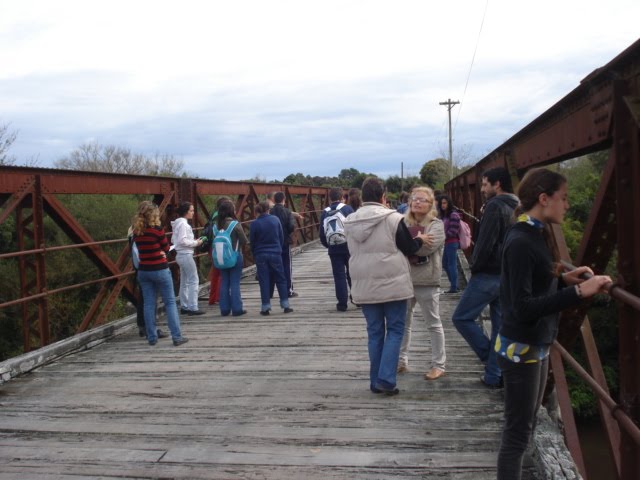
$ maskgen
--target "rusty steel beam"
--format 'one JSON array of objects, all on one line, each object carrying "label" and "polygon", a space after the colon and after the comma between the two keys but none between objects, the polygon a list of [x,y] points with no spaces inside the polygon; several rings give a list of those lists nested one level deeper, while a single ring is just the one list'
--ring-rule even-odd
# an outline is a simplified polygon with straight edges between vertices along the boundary
[{"label": "rusty steel beam", "polygon": [[[640,137],[639,112],[634,109],[634,103],[625,99],[640,97],[639,84],[631,85],[621,81],[616,81],[616,88],[613,131],[614,135],[613,152],[616,164],[615,180],[617,212],[618,248],[618,282],[625,290],[640,297],[640,216]],[[640,423],[640,312],[623,303],[618,310],[620,357],[620,402],[624,410],[636,424]],[[627,480],[640,478],[640,445],[634,443],[627,433],[623,431],[621,442],[621,479]]]}]

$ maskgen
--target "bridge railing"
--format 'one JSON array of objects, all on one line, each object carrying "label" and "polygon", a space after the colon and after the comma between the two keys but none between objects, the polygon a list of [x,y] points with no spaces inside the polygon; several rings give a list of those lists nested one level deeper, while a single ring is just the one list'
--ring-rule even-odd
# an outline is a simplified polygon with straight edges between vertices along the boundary
[{"label": "bridge railing", "polygon": [[[100,196],[108,203],[110,196],[126,196],[130,208],[112,218],[101,219],[103,225],[118,224],[117,231],[125,232],[140,200],[151,200],[160,206],[164,228],[170,231],[170,221],[175,218],[175,207],[185,200],[193,203],[196,211],[193,222],[195,231],[201,229],[209,217],[217,198],[223,195],[234,201],[239,221],[247,228],[255,216],[255,206],[268,192],[284,191],[287,206],[300,215],[296,217],[295,242],[301,244],[317,239],[322,208],[328,204],[328,188],[182,178],[153,177],[0,166],[0,228],[11,240],[0,245],[0,266],[4,266],[3,285],[0,292],[0,316],[16,316],[21,319],[22,352],[26,352],[102,324],[121,315],[123,303],[137,301],[128,238],[99,240],[101,225],[90,227],[76,201],[75,210],[64,201],[70,196]],[[61,262],[52,262],[56,255],[65,255],[68,262],[88,261],[92,270],[79,277],[72,271],[61,281],[54,280]],[[90,298],[81,319],[71,322],[49,322],[52,316],[68,315],[71,307],[63,301],[72,296]],[[74,242],[63,245],[50,233],[54,228]],[[198,256],[206,268],[210,262],[207,253]],[[245,250],[245,265],[252,262],[250,251]],[[49,300],[57,295],[53,313]],[[84,253],[77,257],[71,250]],[[11,268],[7,267],[8,262],[15,262]]]},{"label": "bridge railing", "polygon": [[[565,439],[583,478],[589,478],[584,464],[564,372],[563,358],[572,365],[576,365],[568,353],[578,338],[582,339],[589,369],[599,388],[595,392],[606,393],[598,402],[603,429],[606,435],[619,480],[640,479],[640,446],[636,429],[619,428],[620,408],[633,425],[640,424],[640,314],[634,301],[640,294],[640,215],[640,90],[640,39],[607,64],[583,79],[579,86],[471,168],[450,181],[445,187],[455,203],[480,218],[482,202],[480,188],[483,171],[500,165],[509,169],[515,187],[528,169],[553,164],[595,152],[608,151],[608,160],[601,174],[601,180],[576,257],[572,260],[559,226],[554,226],[554,236],[563,260],[578,265],[587,265],[597,272],[603,272],[612,257],[617,258],[617,291],[614,295],[620,302],[618,310],[620,399],[610,410],[611,400],[603,369],[585,308],[563,313],[558,338],[558,348],[553,348],[551,358],[552,381],[556,386],[565,432]],[[621,424],[629,425],[629,421],[623,420]]]}]

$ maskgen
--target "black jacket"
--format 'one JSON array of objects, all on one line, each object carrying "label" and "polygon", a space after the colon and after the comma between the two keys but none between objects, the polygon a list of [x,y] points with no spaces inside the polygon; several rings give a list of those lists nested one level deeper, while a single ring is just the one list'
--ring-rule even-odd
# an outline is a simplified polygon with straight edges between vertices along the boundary
[{"label": "black jacket", "polygon": [[578,305],[581,300],[573,286],[566,288],[553,271],[553,260],[542,234],[542,230],[524,222],[519,222],[510,229],[505,238],[502,262],[502,273],[500,285],[500,300],[502,311],[502,322],[500,333],[511,340],[534,345],[549,345],[557,338],[559,311]]},{"label": "black jacket", "polygon": [[293,215],[289,209],[285,207],[281,204],[275,204],[271,209],[270,214],[276,216],[280,220],[286,244],[292,244],[294,240],[290,237],[295,230],[295,223]]},{"label": "black jacket", "polygon": [[471,273],[479,273],[500,274],[502,247],[506,232],[513,223],[513,213],[519,201],[514,194],[508,193],[495,196],[486,203],[479,227],[479,232],[476,239],[471,260]]}]

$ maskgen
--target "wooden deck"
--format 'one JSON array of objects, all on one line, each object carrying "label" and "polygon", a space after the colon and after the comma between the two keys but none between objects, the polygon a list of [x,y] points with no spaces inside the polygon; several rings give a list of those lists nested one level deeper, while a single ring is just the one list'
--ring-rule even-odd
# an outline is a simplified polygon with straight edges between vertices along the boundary
[{"label": "wooden deck", "polygon": [[482,367],[450,323],[457,295],[441,296],[441,313],[445,325],[448,357],[446,377],[431,383],[422,379],[430,357],[427,330],[419,317],[416,322],[411,359],[412,371],[399,377],[400,396],[385,397],[369,393],[365,323],[361,311],[352,307],[345,313],[336,312],[329,258],[319,245],[294,258],[294,285],[300,296],[290,302],[295,311],[285,316],[275,303],[271,317],[259,316],[259,288],[252,275],[244,279],[242,288],[248,315],[239,318],[221,317],[216,307],[202,317],[183,317],[183,332],[191,341],[177,349],[165,338],[153,348],[137,336],[137,329],[87,351],[67,357],[0,386],[0,480],[13,479],[282,479],[295,480],[420,478],[493,480],[502,415],[502,393],[485,389],[478,380]]}]

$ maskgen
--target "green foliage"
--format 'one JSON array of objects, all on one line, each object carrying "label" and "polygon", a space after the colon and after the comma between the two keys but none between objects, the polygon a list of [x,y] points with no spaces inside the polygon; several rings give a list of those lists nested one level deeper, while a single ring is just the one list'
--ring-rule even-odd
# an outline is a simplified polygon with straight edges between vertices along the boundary
[{"label": "green foliage", "polygon": [[424,164],[420,171],[420,178],[422,182],[433,189],[441,189],[446,181],[449,179],[450,171],[449,161],[443,158],[438,158],[429,161]]}]

